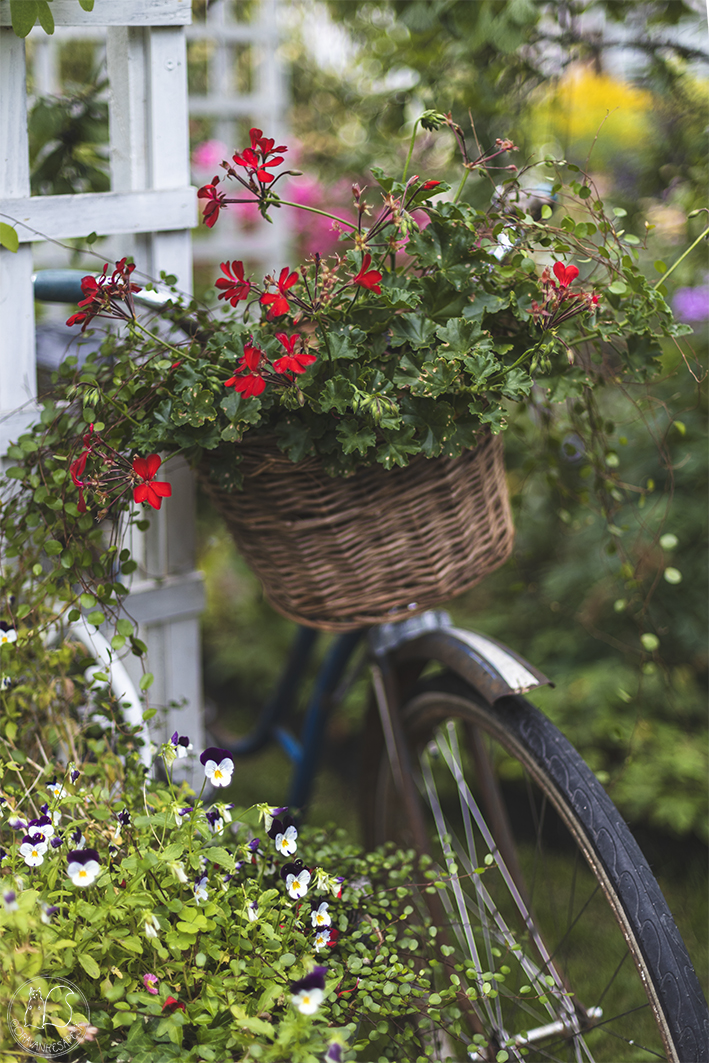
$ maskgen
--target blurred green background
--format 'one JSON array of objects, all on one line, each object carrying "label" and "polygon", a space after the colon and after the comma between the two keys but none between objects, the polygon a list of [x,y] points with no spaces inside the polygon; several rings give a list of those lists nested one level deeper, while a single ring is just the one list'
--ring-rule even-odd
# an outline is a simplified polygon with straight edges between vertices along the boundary
[{"label": "blurred green background", "polygon": [[[505,447],[518,537],[514,557],[479,587],[448,605],[456,621],[500,638],[541,668],[557,685],[534,698],[586,758],[640,838],[653,864],[664,873],[670,899],[700,968],[706,959],[707,757],[706,388],[709,300],[706,240],[701,240],[672,273],[665,287],[677,315],[695,328],[683,350],[667,345],[653,385],[628,391],[610,382],[597,392],[594,415],[563,402],[552,407],[539,394],[526,410],[513,411]],[[401,171],[413,122],[427,106],[448,112],[485,146],[508,136],[519,146],[519,164],[553,153],[586,168],[637,244],[645,270],[656,281],[706,229],[708,83],[706,7],[702,0],[566,0],[336,0],[281,5],[286,23],[279,55],[290,81],[291,107],[284,117],[312,195],[346,206],[352,180],[365,185],[371,164]],[[203,653],[210,725],[217,740],[246,730],[268,691],[294,629],[271,610],[206,501],[200,507],[200,563],[208,581]],[[96,71],[83,41],[62,51],[62,84],[73,101],[37,100],[32,113],[33,189],[47,193],[105,188],[106,118]],[[325,762],[311,816],[315,822],[337,820],[356,832],[357,733],[367,694],[361,681],[328,728]],[[233,800],[283,800],[287,767],[278,750],[267,752],[238,768]],[[450,175],[455,155],[447,135],[428,133],[420,137],[411,171],[436,179]],[[216,266],[199,272],[197,293],[213,303]],[[193,153],[214,135],[207,120],[193,122]],[[192,49],[189,74],[193,92],[205,74],[198,49]],[[254,17],[258,1],[238,0],[234,8],[244,22]],[[313,231],[305,227],[293,236],[301,252],[312,250]],[[490,191],[470,180],[465,192],[483,204]],[[257,114],[243,122],[242,148]],[[196,20],[205,17],[206,4],[193,4]],[[332,233],[317,231],[325,249]]]}]

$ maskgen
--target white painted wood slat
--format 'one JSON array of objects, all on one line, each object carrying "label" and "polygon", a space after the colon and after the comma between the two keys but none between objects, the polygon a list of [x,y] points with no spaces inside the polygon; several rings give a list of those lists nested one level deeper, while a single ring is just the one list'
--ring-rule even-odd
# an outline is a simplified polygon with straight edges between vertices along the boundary
[{"label": "white painted wood slat", "polygon": [[[0,415],[5,415],[33,400],[36,395],[34,313],[31,276],[33,267],[31,249],[26,245],[14,254],[0,247],[0,313],[2,321],[2,346],[6,353],[0,360]],[[11,206],[4,210],[0,201],[0,221],[9,222],[2,214],[9,214],[19,197],[29,197],[30,186],[25,81],[25,57],[24,42],[18,39],[11,29],[0,28],[0,198]]]},{"label": "white painted wood slat", "polygon": [[[191,0],[95,0],[93,11],[87,12],[83,10],[77,0],[52,0],[51,8],[56,26],[95,26],[138,25],[149,26],[172,25],[187,25],[191,20]],[[0,0],[0,26],[11,26],[11,17],[9,0]]]},{"label": "white painted wood slat", "polygon": [[100,235],[141,233],[157,227],[167,230],[188,229],[197,223],[196,189],[190,186],[181,188],[145,190],[128,193],[96,193],[4,199],[0,199],[0,220],[16,225],[21,243],[47,239],[81,238],[95,231]]}]

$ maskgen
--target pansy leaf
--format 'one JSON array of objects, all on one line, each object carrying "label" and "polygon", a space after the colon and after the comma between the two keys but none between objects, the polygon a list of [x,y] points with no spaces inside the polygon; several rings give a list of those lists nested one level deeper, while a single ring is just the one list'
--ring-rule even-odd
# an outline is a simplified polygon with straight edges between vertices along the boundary
[{"label": "pansy leaf", "polygon": [[89,977],[95,980],[99,979],[101,975],[101,970],[96,960],[90,955],[83,953],[78,953],[77,958],[80,964]]},{"label": "pansy leaf", "polygon": [[235,860],[234,856],[225,849],[218,846],[211,846],[205,853],[209,860],[233,872]]}]

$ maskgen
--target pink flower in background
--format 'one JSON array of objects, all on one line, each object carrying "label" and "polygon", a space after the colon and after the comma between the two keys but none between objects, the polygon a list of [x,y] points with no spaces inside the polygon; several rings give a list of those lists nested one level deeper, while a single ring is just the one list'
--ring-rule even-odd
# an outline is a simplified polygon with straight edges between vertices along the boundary
[{"label": "pink flower in background", "polygon": [[213,138],[200,144],[193,150],[191,161],[193,166],[196,170],[200,170],[212,172],[216,168],[220,166],[221,162],[229,158],[230,152],[229,148],[222,142]]}]

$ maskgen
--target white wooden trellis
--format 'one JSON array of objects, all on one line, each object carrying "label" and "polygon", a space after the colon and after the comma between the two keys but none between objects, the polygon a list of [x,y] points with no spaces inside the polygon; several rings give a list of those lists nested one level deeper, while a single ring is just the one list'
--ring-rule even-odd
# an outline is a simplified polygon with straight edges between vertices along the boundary
[{"label": "white wooden trellis", "polygon": [[[196,224],[195,190],[189,185],[186,45],[185,28],[191,17],[190,0],[96,0],[93,12],[83,12],[76,0],[53,0],[53,12],[57,26],[106,26],[112,189],[109,193],[38,197],[30,196],[27,126],[25,43],[12,33],[8,2],[0,0],[0,217],[15,224],[21,243],[17,254],[0,249],[0,455],[37,413],[33,290],[33,244],[44,239],[83,238],[93,231],[120,235],[145,272],[156,278],[162,270],[177,276],[181,290],[192,290],[191,228]],[[188,469],[172,466],[173,498],[153,520],[145,537],[140,578],[133,582],[127,606],[148,646],[148,663],[156,678],[151,699],[160,705],[187,699],[185,710],[169,711],[163,738],[176,729],[191,736],[195,747],[204,745],[198,619],[203,603],[202,580],[194,568],[194,487]],[[134,658],[125,662],[138,680]]]},{"label": "white wooden trellis", "polygon": [[[205,69],[206,92],[191,91],[188,100],[189,118],[211,120],[213,139],[221,141],[230,152],[247,145],[246,130],[252,125],[259,126],[278,143],[288,143],[287,113],[289,98],[284,66],[279,50],[282,33],[283,0],[260,0],[247,8],[241,0],[212,0],[186,28],[187,49],[199,49]],[[242,258],[264,272],[282,266],[288,259],[290,240],[288,220],[284,212],[273,212],[273,224],[260,223],[255,233],[242,226],[236,214],[226,211],[215,229],[210,231],[201,226],[194,233],[193,256],[196,261],[214,263],[227,259]],[[63,43],[89,40],[95,45],[95,67],[100,68],[106,51],[106,29],[95,20],[88,19],[80,25],[58,26],[55,34],[49,37],[38,28],[32,31],[34,96],[60,95],[59,70],[59,49]],[[239,72],[245,70],[249,88],[245,91],[237,86]],[[57,265],[56,255],[47,255],[48,264]],[[211,178],[212,172],[195,175],[204,180]],[[247,14],[248,20],[237,17]]]}]

